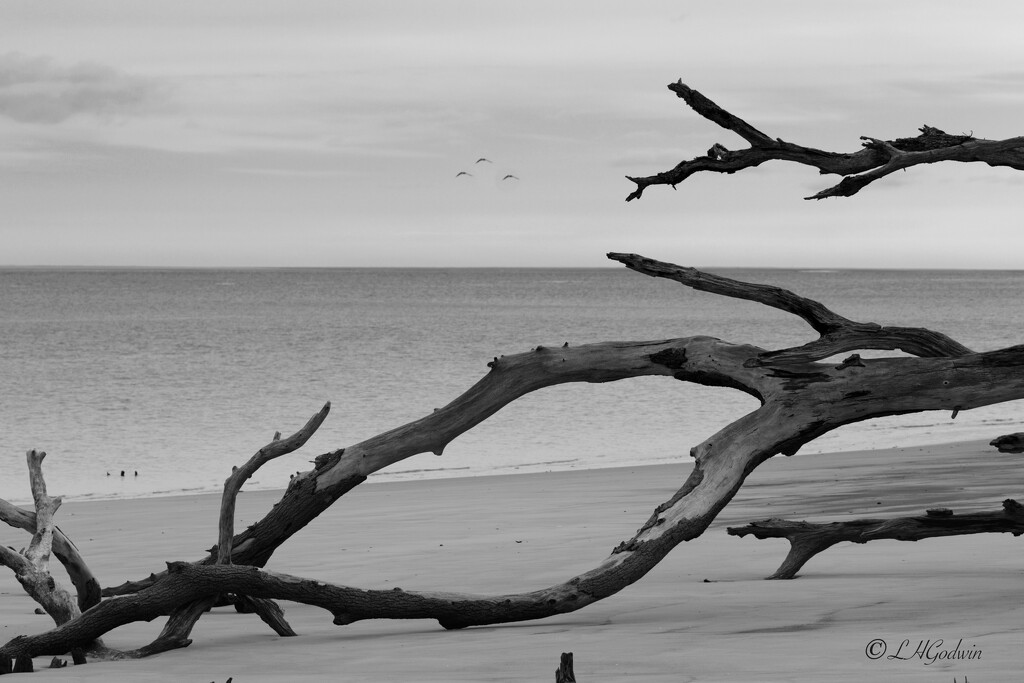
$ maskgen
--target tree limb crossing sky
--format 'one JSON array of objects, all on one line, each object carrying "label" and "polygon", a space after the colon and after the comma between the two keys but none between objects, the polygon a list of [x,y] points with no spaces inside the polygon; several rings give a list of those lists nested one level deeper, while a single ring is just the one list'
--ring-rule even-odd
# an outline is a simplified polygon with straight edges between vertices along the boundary
[{"label": "tree limb crossing sky", "polygon": [[802,200],[839,179],[776,161],[731,176],[703,174],[677,187],[651,187],[639,202],[623,201],[633,187],[624,175],[650,175],[705,152],[715,141],[734,149],[745,143],[693,113],[665,86],[679,78],[771,136],[834,151],[857,151],[861,135],[890,139],[915,135],[922,124],[996,140],[1024,134],[1024,4],[1010,0],[825,3],[810,0],[694,2],[490,2],[184,1],[157,4],[123,0],[10,2],[0,8],[0,265],[279,266],[604,266],[607,251],[633,252],[695,266],[1021,268],[1024,174],[974,163],[918,167],[876,183],[851,199]]}]

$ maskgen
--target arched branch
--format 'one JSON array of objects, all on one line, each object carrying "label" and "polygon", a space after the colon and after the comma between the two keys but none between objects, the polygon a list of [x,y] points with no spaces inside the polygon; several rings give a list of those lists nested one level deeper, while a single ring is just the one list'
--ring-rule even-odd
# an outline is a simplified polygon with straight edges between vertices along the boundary
[{"label": "arched branch", "polygon": [[[148,619],[193,598],[201,600],[221,592],[304,601],[292,589],[302,581],[280,580],[259,569],[278,546],[370,473],[420,452],[439,452],[450,441],[526,393],[567,382],[603,382],[650,375],[672,376],[678,380],[740,389],[757,397],[762,406],[733,422],[691,450],[694,468],[677,493],[658,507],[634,535],[613,548],[607,558],[592,569],[553,586],[531,592],[491,596],[405,591],[366,591],[346,587],[330,608],[338,625],[370,618],[431,618],[449,628],[527,620],[573,611],[614,594],[642,577],[681,542],[699,537],[758,465],[777,454],[793,455],[806,443],[842,425],[882,416],[932,410],[963,410],[1024,397],[1024,346],[977,354],[940,337],[950,355],[868,359],[853,357],[838,365],[776,356],[759,347],[702,336],[647,342],[608,342],[578,346],[538,347],[528,352],[493,359],[488,374],[453,402],[423,418],[345,449],[318,456],[314,470],[295,476],[281,501],[258,523],[233,539],[231,556],[236,565],[218,564],[214,553],[203,563],[174,565],[171,572],[188,578],[180,592],[180,579],[165,573],[133,588],[137,595],[106,600],[81,617],[49,634],[12,640],[0,649],[0,655],[47,651],[38,648],[70,647],[95,633],[75,630],[86,624],[103,632],[128,619]],[[636,269],[708,284],[707,290],[737,298],[746,298],[787,310],[828,332],[819,339],[823,351],[858,325],[788,291],[717,278],[640,257],[612,256]],[[924,333],[904,330],[898,333],[911,342]],[[870,326],[858,331],[871,347]],[[327,586],[313,581],[313,587],[331,593]]]},{"label": "arched branch", "polygon": [[[785,391],[786,387],[800,381],[792,375],[794,367],[857,348],[898,349],[924,356],[946,357],[966,354],[971,350],[938,333],[919,328],[884,328],[872,323],[856,323],[836,314],[822,304],[777,287],[738,281],[636,255],[611,253],[609,257],[640,273],[672,279],[685,285],[724,296],[755,301],[795,314],[825,335],[802,347],[772,351],[744,344],[733,344],[704,336],[645,342],[607,342],[576,346],[537,347],[529,352],[493,358],[488,374],[455,400],[425,417],[349,447],[318,456],[313,470],[294,476],[281,500],[265,517],[233,538],[233,562],[263,567],[278,546],[372,473],[419,453],[441,453],[448,443],[520,397],[535,390],[571,382],[605,382],[650,375],[665,375],[695,383],[739,389],[763,402],[767,396]],[[125,595],[152,584],[152,577],[105,590],[106,595]],[[794,451],[807,441],[796,440],[780,452]],[[816,365],[803,373],[809,377],[818,377],[821,371]],[[215,552],[203,561],[216,562]]]},{"label": "arched branch", "polygon": [[[967,409],[1024,397],[1024,346],[954,358],[887,358],[866,360],[862,365],[836,366],[810,364],[800,372],[782,372],[769,365],[735,370],[757,374],[766,398],[762,407],[735,421],[693,449],[694,467],[680,491],[660,506],[631,538],[619,544],[594,568],[555,585],[530,592],[487,596],[405,590],[372,591],[279,575],[250,566],[216,564],[172,563],[169,570],[135,595],[110,598],[72,622],[37,636],[16,638],[0,648],[0,657],[60,653],[124,623],[154,618],[183,601],[231,591],[259,597],[300,601],[329,609],[338,625],[374,618],[405,619],[435,619],[446,629],[535,619],[571,612],[614,594],[643,577],[680,543],[700,536],[740,488],[746,477],[761,463],[778,453],[792,454],[805,443],[837,427],[877,416],[941,409]],[[677,357],[680,368],[690,361]],[[736,346],[713,340],[727,349]]]}]

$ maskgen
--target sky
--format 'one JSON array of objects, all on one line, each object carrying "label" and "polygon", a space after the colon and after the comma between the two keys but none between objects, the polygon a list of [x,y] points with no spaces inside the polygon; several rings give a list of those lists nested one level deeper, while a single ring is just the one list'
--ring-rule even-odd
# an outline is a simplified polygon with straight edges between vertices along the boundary
[{"label": "sky", "polygon": [[699,155],[716,142],[735,150],[746,143],[695,114],[665,86],[679,79],[773,137],[837,152],[856,152],[862,135],[890,139],[914,135],[922,124],[993,140],[1024,135],[1024,3],[1009,0],[828,3],[817,0],[681,2],[383,0],[371,2],[251,0],[140,2],[136,0],[8,0],[0,5],[0,265],[287,267],[611,266],[604,253],[619,250],[697,267],[1022,268],[1024,172],[951,162],[911,169],[869,186],[854,197],[807,202],[803,198],[839,181],[809,168],[775,161],[733,175],[700,174],[677,187],[650,187],[640,201],[624,202],[634,185],[624,177],[651,175]]}]

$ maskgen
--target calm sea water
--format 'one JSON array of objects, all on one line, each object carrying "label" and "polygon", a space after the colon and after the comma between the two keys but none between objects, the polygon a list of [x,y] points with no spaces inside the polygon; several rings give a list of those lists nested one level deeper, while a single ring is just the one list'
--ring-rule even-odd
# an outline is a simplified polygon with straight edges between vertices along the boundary
[{"label": "calm sea water", "polygon": [[[606,340],[648,340],[703,334],[775,348],[801,343],[816,336],[802,321],[763,306],[692,291],[678,284],[613,269],[258,269],[250,270],[0,269],[0,422],[3,438],[0,497],[19,502],[29,499],[23,452],[31,447],[48,451],[45,468],[51,494],[75,498],[131,496],[219,490],[232,465],[242,463],[278,431],[289,435],[330,399],[332,415],[305,448],[262,469],[249,488],[281,488],[317,454],[348,445],[420,417],[450,401],[484,375],[492,356],[522,352],[536,345],[580,344]],[[417,455],[375,475],[378,480],[472,475],[687,461],[689,448],[757,404],[737,391],[694,386],[665,378],[644,378],[599,385],[571,385],[546,389],[519,400],[448,446],[443,456]],[[816,299],[855,320],[925,326],[943,331],[978,351],[1024,342],[1024,272],[912,271],[717,270],[734,278],[780,285]],[[960,413],[927,413],[850,425],[809,444],[802,453],[914,444],[993,436],[1022,429],[1021,402]]]}]

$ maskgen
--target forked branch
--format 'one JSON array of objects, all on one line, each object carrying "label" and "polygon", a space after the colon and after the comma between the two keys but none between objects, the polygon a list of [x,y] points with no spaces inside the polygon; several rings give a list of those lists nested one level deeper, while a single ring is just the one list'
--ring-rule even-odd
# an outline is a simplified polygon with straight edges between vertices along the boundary
[{"label": "forked branch", "polygon": [[[53,525],[52,552],[65,568],[77,593],[77,600],[80,610],[84,611],[101,600],[101,589],[99,583],[75,544],[57,526]],[[15,528],[19,528],[34,534],[37,527],[37,518],[36,513],[18,507],[0,498],[0,520]]]},{"label": "forked branch", "polygon": [[80,615],[79,605],[69,591],[53,578],[49,569],[49,565],[54,535],[54,514],[61,504],[61,497],[52,498],[48,495],[41,465],[47,453],[33,449],[26,453],[30,483],[35,509],[35,527],[29,546],[20,553],[0,545],[0,563],[12,569],[27,593],[40,604],[58,625],[65,623]]},{"label": "forked branch", "polygon": [[703,171],[729,174],[773,160],[789,161],[817,168],[821,174],[835,174],[846,176],[839,183],[805,199],[822,199],[827,197],[852,196],[869,184],[898,170],[917,165],[946,161],[983,162],[991,166],[1004,166],[1024,171],[1024,137],[1016,137],[998,141],[977,139],[970,135],[951,135],[931,126],[922,126],[920,136],[889,141],[863,136],[863,149],[852,153],[836,153],[803,146],[768,136],[740,118],[728,112],[697,91],[683,84],[681,80],[668,86],[698,114],[722,127],[738,134],[751,145],[746,149],[730,150],[719,143],[713,144],[706,154],[678,164],[671,170],[644,177],[626,177],[636,184],[636,189],[627,197],[627,201],[640,198],[647,187],[654,185],[677,185],[696,173]]},{"label": "forked branch", "polygon": [[[266,463],[301,448],[322,424],[330,410],[330,401],[299,430],[284,440],[279,433],[240,467],[234,467],[231,474],[225,481],[219,518],[219,538],[217,547],[216,564],[231,565],[231,558],[237,496],[245,482],[250,478]],[[143,657],[190,645],[190,633],[202,615],[212,607],[220,596],[219,592],[209,592],[194,596],[178,595],[178,605],[172,610],[162,631],[151,644],[125,654],[132,657]],[[251,596],[232,591],[239,611],[254,612],[280,636],[295,636],[295,632],[284,618],[282,609],[270,599]]]}]

